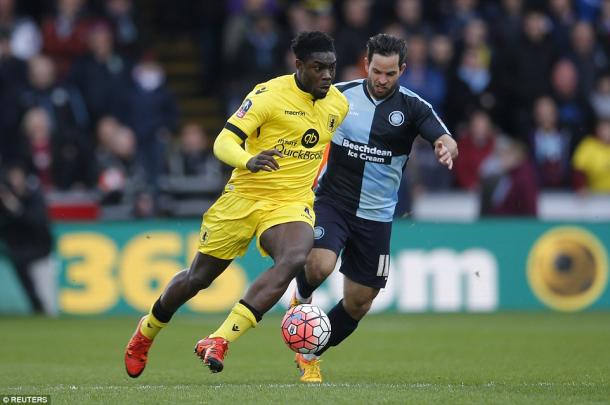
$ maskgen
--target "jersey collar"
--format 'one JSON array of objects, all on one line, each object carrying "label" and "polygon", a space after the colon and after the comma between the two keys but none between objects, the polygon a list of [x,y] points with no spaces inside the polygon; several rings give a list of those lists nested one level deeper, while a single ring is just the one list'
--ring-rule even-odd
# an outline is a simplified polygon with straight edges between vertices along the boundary
[{"label": "jersey collar", "polygon": [[300,96],[301,97],[308,101],[314,101],[313,97],[310,93],[305,91],[301,89],[297,83],[297,79],[296,74],[293,74],[293,80],[291,81],[294,92]]},{"label": "jersey collar", "polygon": [[386,101],[392,98],[398,89],[398,85],[397,87],[392,93],[385,98],[380,100],[376,100],[376,99],[372,97],[368,91],[367,85],[367,81],[365,78],[362,83],[363,89],[364,92],[368,99],[376,106],[377,106]]}]

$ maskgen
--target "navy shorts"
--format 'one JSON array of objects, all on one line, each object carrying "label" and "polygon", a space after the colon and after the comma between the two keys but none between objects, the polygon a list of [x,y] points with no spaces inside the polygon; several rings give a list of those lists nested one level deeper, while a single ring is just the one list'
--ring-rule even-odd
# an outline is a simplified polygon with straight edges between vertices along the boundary
[{"label": "navy shorts", "polygon": [[392,222],[381,222],[364,219],[357,216],[326,201],[318,200],[313,204],[316,217],[314,232],[314,247],[333,250],[338,256],[342,250],[341,256],[342,262],[340,271],[351,280],[360,284],[374,288],[385,288],[389,272],[390,260],[389,254]]}]

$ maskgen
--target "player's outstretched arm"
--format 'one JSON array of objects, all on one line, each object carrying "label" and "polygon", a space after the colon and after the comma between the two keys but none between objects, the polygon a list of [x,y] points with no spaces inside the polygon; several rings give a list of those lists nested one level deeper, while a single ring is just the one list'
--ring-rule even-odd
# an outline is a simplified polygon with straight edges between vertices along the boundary
[{"label": "player's outstretched arm", "polygon": [[453,138],[449,134],[444,134],[437,139],[434,143],[434,148],[435,154],[439,162],[443,165],[447,166],[450,171],[453,166],[453,161],[458,155],[458,151],[457,144]]}]

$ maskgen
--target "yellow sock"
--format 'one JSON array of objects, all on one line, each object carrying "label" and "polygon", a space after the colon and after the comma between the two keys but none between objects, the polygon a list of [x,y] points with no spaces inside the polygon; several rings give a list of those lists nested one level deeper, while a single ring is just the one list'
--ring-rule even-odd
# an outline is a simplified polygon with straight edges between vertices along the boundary
[{"label": "yellow sock", "polygon": [[221,337],[230,342],[232,342],[236,340],[249,329],[257,326],[257,321],[255,317],[249,309],[241,303],[237,303],[232,309],[230,313],[226,319],[216,331],[209,336],[212,337]]},{"label": "yellow sock", "polygon": [[150,313],[145,317],[141,323],[140,330],[142,334],[150,339],[154,339],[161,329],[167,325],[167,323],[163,323],[156,318],[152,313],[152,308]]}]

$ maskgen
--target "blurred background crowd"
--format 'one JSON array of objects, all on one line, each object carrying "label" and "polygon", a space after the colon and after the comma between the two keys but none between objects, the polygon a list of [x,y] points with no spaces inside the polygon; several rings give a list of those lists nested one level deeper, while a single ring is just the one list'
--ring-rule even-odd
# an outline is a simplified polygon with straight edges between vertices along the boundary
[{"label": "blurred background crowd", "polygon": [[[52,218],[118,219],[165,216],[199,216],[220,192],[231,171],[212,156],[211,145],[224,122],[254,84],[294,70],[294,60],[289,48],[291,38],[299,31],[315,29],[331,33],[335,39],[338,58],[337,82],[364,77],[363,62],[366,39],[381,31],[408,39],[407,70],[399,82],[430,102],[448,125],[459,144],[460,155],[452,172],[438,165],[428,143],[416,143],[402,187],[397,217],[409,213],[413,201],[432,193],[469,191],[479,196],[481,215],[536,216],[538,196],[542,191],[557,190],[578,194],[610,193],[610,0],[217,0],[0,0],[0,216],[16,217],[49,207]],[[34,214],[30,225],[36,230]]]}]

